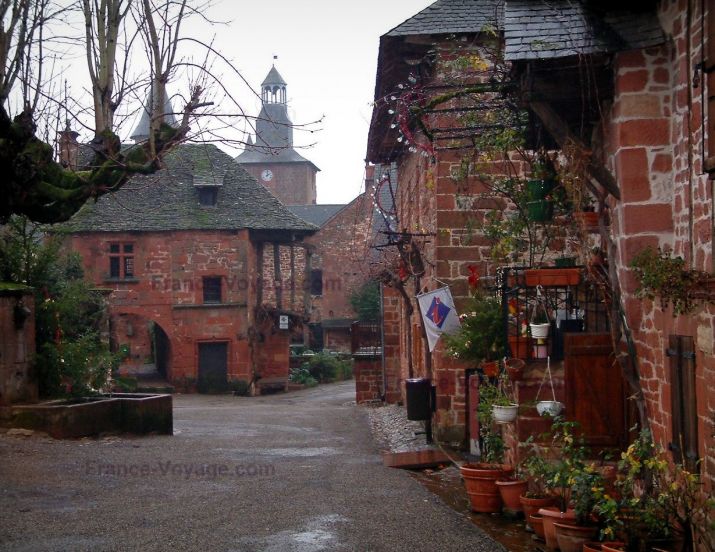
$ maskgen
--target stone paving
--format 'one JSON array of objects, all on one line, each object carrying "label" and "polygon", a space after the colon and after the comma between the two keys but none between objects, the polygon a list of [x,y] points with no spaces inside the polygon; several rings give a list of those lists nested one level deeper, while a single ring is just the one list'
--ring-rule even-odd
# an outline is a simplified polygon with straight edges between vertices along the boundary
[{"label": "stone paving", "polygon": [[178,395],[174,397],[175,436],[113,437],[59,441],[40,435],[0,434],[0,551],[142,551],[165,550],[295,552],[343,551],[499,551],[505,549],[402,471],[383,467],[379,451],[370,432],[369,411],[354,404],[354,383],[349,381],[285,394],[257,397]]}]

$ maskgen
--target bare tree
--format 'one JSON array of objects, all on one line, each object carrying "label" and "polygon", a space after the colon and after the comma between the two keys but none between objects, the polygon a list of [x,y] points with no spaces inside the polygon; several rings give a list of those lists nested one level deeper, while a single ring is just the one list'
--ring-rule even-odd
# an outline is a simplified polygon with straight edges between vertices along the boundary
[{"label": "bare tree", "polygon": [[[43,81],[43,28],[61,15],[77,9],[77,3],[69,2],[61,6],[50,0],[0,0],[0,62],[0,163],[6,175],[0,186],[6,200],[0,207],[0,221],[14,214],[23,214],[38,222],[56,222],[67,220],[89,199],[117,189],[135,173],[154,173],[161,165],[162,156],[187,137],[191,116],[206,103],[200,103],[201,86],[192,86],[176,126],[163,125],[163,106],[159,100],[146,107],[154,114],[148,141],[124,150],[116,133],[115,114],[130,85],[138,88],[139,83],[128,83],[126,71],[134,40],[139,35],[146,36],[151,54],[151,87],[157,91],[152,98],[162,98],[176,59],[182,20],[186,17],[187,0],[169,1],[159,5],[147,0],[81,0],[79,6],[84,25],[84,43],[94,109],[94,138],[91,143],[91,160],[79,171],[55,160],[53,146],[37,137],[36,108],[40,97],[50,98]],[[127,31],[127,15],[132,7],[137,8],[136,28]],[[18,114],[11,118],[9,104],[14,93],[21,107]],[[59,110],[61,101],[54,97]],[[122,35],[126,40],[120,44]]]}]

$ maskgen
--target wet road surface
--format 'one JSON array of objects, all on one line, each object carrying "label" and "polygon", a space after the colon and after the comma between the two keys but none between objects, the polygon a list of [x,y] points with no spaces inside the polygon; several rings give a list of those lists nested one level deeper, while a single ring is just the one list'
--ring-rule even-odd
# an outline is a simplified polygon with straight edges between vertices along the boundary
[{"label": "wet road surface", "polygon": [[496,551],[505,550],[463,516],[451,509],[404,471],[385,468],[369,430],[365,411],[354,405],[354,382],[345,382],[292,393],[252,398],[225,396],[178,395],[174,397],[174,436],[122,437],[61,441],[48,438],[0,435],[0,550],[16,551],[83,550],[170,550],[296,552],[345,551]]}]

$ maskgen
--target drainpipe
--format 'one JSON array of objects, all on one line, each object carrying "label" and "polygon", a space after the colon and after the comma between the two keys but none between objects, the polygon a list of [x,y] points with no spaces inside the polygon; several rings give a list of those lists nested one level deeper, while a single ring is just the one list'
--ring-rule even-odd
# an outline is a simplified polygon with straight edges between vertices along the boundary
[{"label": "drainpipe", "polygon": [[380,292],[379,296],[380,306],[380,314],[382,319],[380,322],[381,350],[381,357],[382,379],[383,384],[381,400],[385,403],[386,397],[387,379],[386,370],[385,347],[384,317],[384,284],[380,282]]}]

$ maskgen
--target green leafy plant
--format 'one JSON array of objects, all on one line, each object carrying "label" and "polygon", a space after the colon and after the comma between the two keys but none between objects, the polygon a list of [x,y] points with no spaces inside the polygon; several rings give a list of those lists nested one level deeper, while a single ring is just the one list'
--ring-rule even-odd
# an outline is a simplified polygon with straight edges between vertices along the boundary
[{"label": "green leafy plant", "polygon": [[318,381],[311,376],[307,363],[304,363],[302,366],[293,368],[290,371],[289,377],[289,381],[300,384],[304,385],[307,387],[313,387],[318,385]]},{"label": "green leafy plant", "polygon": [[524,456],[520,464],[522,470],[529,476],[529,488],[525,496],[531,498],[545,498],[552,495],[546,483],[551,477],[553,469],[553,465],[545,458],[543,447],[535,441],[533,434],[518,445],[524,450]]},{"label": "green leafy plant", "polygon": [[597,501],[594,509],[601,523],[601,534],[604,539],[619,538],[625,540],[627,550],[635,552],[644,549],[654,540],[682,538],[684,542],[683,550],[715,550],[715,500],[703,486],[699,474],[688,471],[681,464],[671,461],[663,450],[653,442],[651,434],[648,430],[642,430],[637,439],[622,453],[618,468],[617,497],[604,491]]},{"label": "green leafy plant", "polygon": [[374,281],[369,281],[363,285],[360,289],[351,294],[350,299],[351,306],[360,321],[375,321],[380,319],[380,293],[379,284]]},{"label": "green leafy plant", "polygon": [[659,248],[647,247],[634,256],[630,266],[635,270],[640,285],[636,291],[636,296],[650,299],[659,298],[664,309],[671,303],[675,315],[691,312],[697,302],[696,291],[701,290],[704,284],[710,279],[710,275],[702,271],[687,269],[684,259],[680,257],[673,257],[670,251],[664,251]]},{"label": "green leafy plant", "polygon": [[557,498],[559,506],[562,512],[566,511],[568,505],[572,498],[572,492],[577,476],[583,472],[586,467],[585,460],[587,452],[583,439],[575,436],[575,430],[580,425],[576,422],[567,421],[560,417],[556,417],[553,422],[550,433],[550,447],[556,457],[551,461],[552,466],[546,481],[546,486]]},{"label": "green leafy plant", "polygon": [[493,421],[492,406],[497,405],[508,406],[510,402],[498,384],[494,384],[486,379],[480,383],[479,390],[479,401],[477,409],[477,416],[480,426],[479,430],[483,448],[481,457],[484,462],[495,465],[502,464],[504,460],[505,448],[505,444],[500,430]]},{"label": "green leafy plant", "polygon": [[497,359],[502,356],[506,342],[503,321],[501,301],[495,297],[488,296],[482,293],[477,293],[471,300],[467,308],[468,312],[460,315],[461,328],[455,335],[444,335],[449,352],[455,357],[478,365],[481,361]]}]

